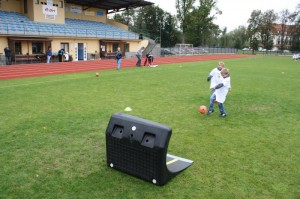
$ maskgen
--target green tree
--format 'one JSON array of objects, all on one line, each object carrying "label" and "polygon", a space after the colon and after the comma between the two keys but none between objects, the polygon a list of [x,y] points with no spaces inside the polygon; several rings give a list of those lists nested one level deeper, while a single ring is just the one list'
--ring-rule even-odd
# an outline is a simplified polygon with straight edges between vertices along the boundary
[{"label": "green tree", "polygon": [[150,38],[154,40],[159,38],[161,42],[161,47],[169,47],[174,45],[179,42],[180,32],[176,28],[176,22],[177,24],[176,18],[169,13],[164,11],[157,6],[152,5],[150,6],[144,6],[146,7],[136,9],[136,13],[133,19],[133,24],[132,31],[137,33],[141,33]]},{"label": "green tree", "polygon": [[250,45],[252,49],[253,55],[255,50],[256,51],[257,51],[259,46],[259,42],[257,38],[255,36],[251,41]]},{"label": "green tree", "polygon": [[194,8],[193,5],[195,2],[195,0],[176,0],[176,2],[177,16],[181,26],[182,34],[182,43],[185,43],[185,37],[187,30],[186,31],[187,24],[186,20],[189,13],[191,13],[192,9]]},{"label": "green tree", "polygon": [[294,25],[290,27],[291,34],[290,32],[291,40],[291,50],[296,51],[300,51],[300,3],[299,3],[296,10],[291,16],[291,20],[292,20]]},{"label": "green tree", "polygon": [[284,9],[286,10],[282,10],[279,15],[280,15],[279,17],[281,29],[280,30],[280,45],[279,49],[282,50],[286,49],[287,48],[288,40],[288,36],[290,36],[290,30],[289,25],[292,21],[292,14],[288,11],[290,10]]},{"label": "green tree", "polygon": [[227,47],[241,49],[244,47],[249,47],[248,40],[247,30],[245,26],[239,26],[238,28],[228,33],[224,32],[224,30],[219,40],[219,46],[222,47]]},{"label": "green tree", "polygon": [[143,33],[143,34],[147,33],[147,31],[145,21],[145,7],[140,7],[142,8],[138,8],[135,10],[135,14],[133,18],[133,24],[134,24],[131,30],[132,31],[138,33]]},{"label": "green tree", "polygon": [[116,13],[113,18],[116,21],[123,24],[127,25],[129,28],[130,29],[133,25],[133,19],[135,14],[135,10],[133,9],[129,9],[127,10],[126,10],[120,13]]},{"label": "green tree", "polygon": [[215,0],[199,0],[199,7],[194,8],[193,11],[186,16],[186,28],[187,32],[186,36],[186,40],[190,43],[194,44],[195,46],[208,45],[215,39],[214,35],[218,34],[219,30],[219,27],[215,24],[213,22],[215,16],[211,14],[212,10],[215,8],[216,4]]},{"label": "green tree", "polygon": [[261,17],[260,33],[261,43],[264,49],[271,50],[273,46],[273,33],[275,29],[274,25],[276,20],[277,20],[277,16],[274,11],[275,10],[269,10],[265,12],[264,12]]},{"label": "green tree", "polygon": [[176,45],[176,44],[180,42],[180,38],[181,34],[180,33],[177,29],[176,26],[177,22],[175,17],[174,17],[169,13],[165,13],[164,15],[164,19],[162,23],[161,36],[161,46],[164,47],[172,47]]},{"label": "green tree", "polygon": [[252,54],[254,54],[254,51],[258,49],[258,45],[259,41],[258,37],[260,37],[260,30],[262,22],[262,14],[261,10],[253,10],[249,19],[248,20],[249,26],[248,24],[247,31],[248,35],[250,39],[250,43],[252,50]]}]

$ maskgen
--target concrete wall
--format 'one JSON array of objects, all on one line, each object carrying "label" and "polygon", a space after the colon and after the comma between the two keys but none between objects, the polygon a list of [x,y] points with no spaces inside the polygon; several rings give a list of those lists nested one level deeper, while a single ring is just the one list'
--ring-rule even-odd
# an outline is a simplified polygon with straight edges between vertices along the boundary
[{"label": "concrete wall", "polygon": [[[64,4],[62,8],[55,6],[57,10],[57,15],[54,15],[53,19],[51,19],[47,18],[45,14],[43,12],[43,5],[40,3],[42,2],[41,0],[39,4],[35,4],[34,1],[35,0],[28,0],[28,2],[31,1],[31,5],[27,7],[33,9],[31,12],[33,13],[33,17],[29,17],[32,21],[41,22],[56,23],[60,24],[64,24],[65,22],[65,11]],[[60,2],[60,0],[53,0],[53,4],[59,4]],[[29,16],[29,13],[28,14]]]},{"label": "concrete wall", "polygon": [[96,50],[98,53],[99,51],[99,41],[97,40],[98,41],[87,39],[70,39],[60,38],[56,38],[55,40],[54,38],[51,44],[52,46],[52,52],[55,53],[56,53],[61,49],[60,46],[61,43],[68,43],[69,45],[69,54],[73,56],[74,58],[75,52],[75,43],[86,43],[87,47],[87,52],[90,54],[94,54]]},{"label": "concrete wall", "polygon": [[8,42],[6,37],[0,37],[0,53],[4,54],[4,48],[8,46]]},{"label": "concrete wall", "polygon": [[[77,19],[94,21],[106,23],[106,17],[107,19],[106,10],[94,8],[89,8],[85,10],[82,10],[82,7],[78,5],[68,4],[66,4],[65,7],[65,17],[68,18],[72,18]],[[77,12],[82,12],[80,13],[75,13]],[[104,14],[101,16],[99,15]]]},{"label": "concrete wall", "polygon": [[19,1],[15,0],[11,0],[7,1],[2,0],[1,2],[1,6],[0,9],[4,11],[12,11],[22,13],[23,9],[22,10],[23,6],[23,0]]}]

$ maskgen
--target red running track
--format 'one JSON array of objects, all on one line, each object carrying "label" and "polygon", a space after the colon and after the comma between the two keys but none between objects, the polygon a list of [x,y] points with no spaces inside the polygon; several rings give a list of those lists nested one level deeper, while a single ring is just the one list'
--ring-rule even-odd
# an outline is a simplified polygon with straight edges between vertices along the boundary
[{"label": "red running track", "polygon": [[[3,80],[17,78],[33,77],[38,76],[44,76],[62,74],[91,71],[100,70],[116,69],[116,60],[94,60],[92,61],[64,62],[59,62],[47,64],[46,63],[30,64],[25,64],[5,66],[0,67],[0,80]],[[249,57],[249,55],[227,54],[218,54],[216,55],[187,56],[165,57],[155,58],[154,63],[159,65],[163,64],[167,64],[189,62],[205,61],[212,60],[220,60],[238,58],[242,58]],[[130,58],[128,59],[123,59],[121,64],[121,68],[126,68],[135,67],[136,59]],[[144,60],[143,58],[142,64]]]}]

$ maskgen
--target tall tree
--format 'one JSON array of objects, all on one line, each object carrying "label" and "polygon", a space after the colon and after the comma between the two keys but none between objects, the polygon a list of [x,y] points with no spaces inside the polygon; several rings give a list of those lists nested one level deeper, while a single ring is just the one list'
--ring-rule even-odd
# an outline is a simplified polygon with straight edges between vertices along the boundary
[{"label": "tall tree", "polygon": [[275,29],[274,25],[276,20],[277,20],[277,16],[274,11],[275,10],[268,10],[262,14],[260,29],[260,33],[261,43],[264,49],[271,50],[273,46],[273,33]]},{"label": "tall tree", "polygon": [[281,31],[280,34],[280,50],[282,50],[286,49],[288,42],[288,37],[290,33],[289,32],[289,24],[291,23],[292,15],[289,11],[290,10],[284,9],[286,10],[282,10],[279,15],[280,15],[279,17],[281,29],[279,30]]},{"label": "tall tree", "polygon": [[195,3],[195,0],[176,0],[176,2],[177,16],[181,25],[182,33],[182,43],[185,43],[185,39],[187,23],[186,24],[187,15],[191,12],[193,8],[193,4]]},{"label": "tall tree", "polygon": [[224,30],[219,40],[219,46],[222,47],[227,47],[241,49],[245,47],[249,47],[248,40],[247,30],[245,26],[239,26],[238,28],[228,33],[224,32]]},{"label": "tall tree", "polygon": [[176,26],[177,22],[175,17],[174,17],[169,13],[165,13],[164,16],[163,25],[161,31],[161,46],[164,47],[172,47],[176,45],[176,44],[180,42],[180,33],[177,29]]},{"label": "tall tree", "polygon": [[214,9],[216,5],[216,1],[214,0],[199,0],[199,7],[195,7],[192,12],[187,15],[186,18],[186,24],[187,36],[186,40],[193,44],[197,46],[202,45],[206,45],[210,43],[215,38],[214,35],[218,34],[219,28],[216,24],[213,23],[215,16],[211,14],[212,10]]},{"label": "tall tree", "polygon": [[175,17],[159,8],[160,7],[152,5],[150,6],[144,6],[146,7],[136,9],[136,13],[133,18],[133,24],[132,31],[137,33],[141,33],[150,38],[154,40],[156,39],[160,39],[161,45],[163,47],[169,47],[174,45],[179,42],[179,38],[180,34],[176,27],[177,22]]},{"label": "tall tree", "polygon": [[253,10],[249,19],[248,20],[249,26],[248,24],[247,32],[250,39],[250,43],[252,50],[253,55],[254,53],[255,52],[253,51],[258,50],[258,46],[260,34],[260,30],[262,22],[262,14],[261,10]]},{"label": "tall tree", "polygon": [[129,28],[133,26],[133,18],[135,14],[135,10],[133,9],[130,9],[126,10],[120,13],[116,13],[113,18],[116,21],[123,24],[127,25]]},{"label": "tall tree", "polygon": [[300,3],[299,3],[296,10],[291,16],[291,20],[292,20],[294,25],[290,27],[292,28],[290,30],[291,32],[291,50],[296,51],[300,51]]}]

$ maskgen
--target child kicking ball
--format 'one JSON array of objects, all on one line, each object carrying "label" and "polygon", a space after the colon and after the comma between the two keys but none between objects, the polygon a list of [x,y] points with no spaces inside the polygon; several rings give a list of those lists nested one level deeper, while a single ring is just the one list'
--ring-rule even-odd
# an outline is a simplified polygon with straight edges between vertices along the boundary
[{"label": "child kicking ball", "polygon": [[226,99],[226,97],[231,88],[230,79],[229,69],[225,68],[224,67],[221,71],[221,76],[215,80],[217,84],[212,88],[212,94],[210,98],[210,103],[207,115],[209,115],[214,112],[214,102],[217,101],[220,112],[220,117],[226,117],[227,115],[226,111],[225,110],[224,103]]}]

